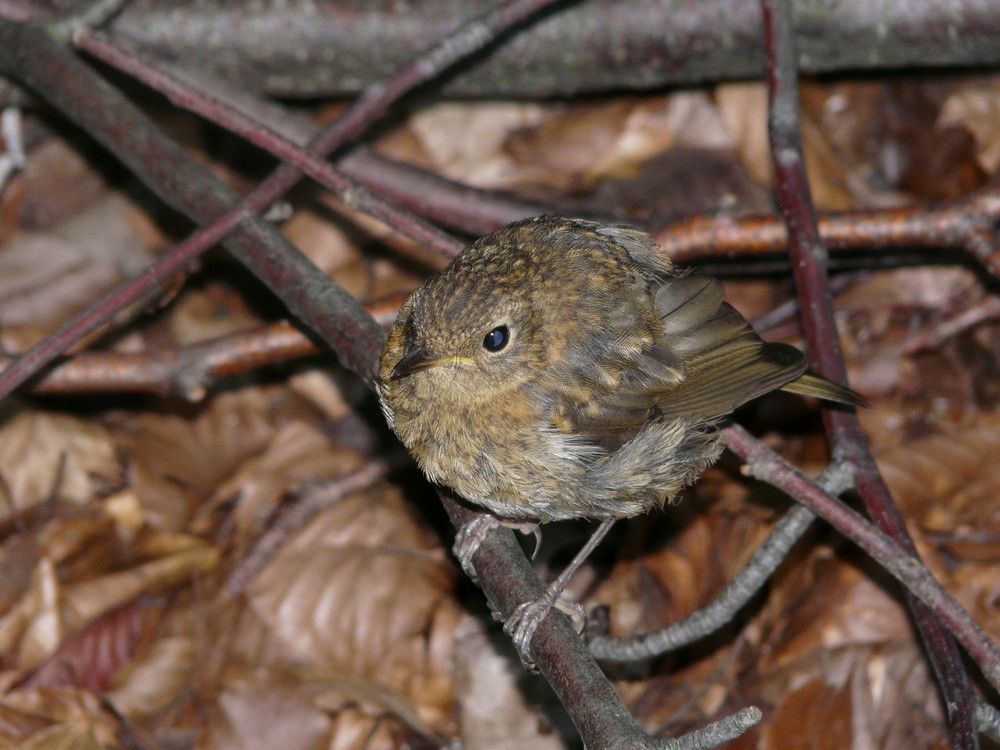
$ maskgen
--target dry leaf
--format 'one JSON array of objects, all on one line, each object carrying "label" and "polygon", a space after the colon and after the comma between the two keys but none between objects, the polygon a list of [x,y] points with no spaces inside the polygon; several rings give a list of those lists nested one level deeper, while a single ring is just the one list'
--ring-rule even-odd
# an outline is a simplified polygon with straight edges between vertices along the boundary
[{"label": "dry leaf", "polygon": [[54,498],[80,504],[93,498],[96,493],[118,482],[121,469],[110,435],[104,428],[92,421],[83,421],[67,415],[37,411],[22,411],[0,427],[0,476],[4,480],[0,492],[8,496],[0,509],[0,517],[8,517],[13,509],[25,510]]},{"label": "dry leaf", "polygon": [[974,136],[977,148],[976,156],[985,173],[994,174],[1000,166],[1000,91],[995,87],[970,87],[957,90],[950,96],[941,108],[938,127],[942,128],[950,126],[963,127]]},{"label": "dry leaf", "polygon": [[418,138],[423,149],[429,156],[435,171],[453,179],[480,187],[504,187],[510,185],[517,172],[516,165],[502,148],[511,132],[539,125],[545,118],[545,109],[535,104],[491,103],[464,102],[438,104],[426,108],[412,116],[407,126]]},{"label": "dry leaf", "polygon": [[38,331],[45,331],[61,323],[115,285],[139,272],[156,258],[149,250],[149,227],[138,230],[135,222],[143,220],[132,203],[118,195],[112,195],[58,226],[43,233],[25,233],[14,238],[0,250],[0,324],[4,327],[23,327]]},{"label": "dry leaf", "polygon": [[235,498],[237,505],[235,516],[238,539],[245,540],[259,533],[282,498],[297,491],[304,482],[319,482],[347,474],[360,466],[362,458],[355,453],[338,447],[325,435],[314,427],[301,422],[293,422],[284,426],[274,437],[264,454],[248,459],[215,493],[211,504],[217,504]]},{"label": "dry leaf", "polygon": [[6,692],[3,701],[5,709],[45,720],[48,726],[17,738],[16,747],[37,750],[105,750],[110,747],[116,747],[116,721],[100,707],[98,697],[89,691],[66,688],[56,690],[44,689],[25,689]]},{"label": "dry leaf", "polygon": [[418,707],[422,721],[439,727],[442,710],[450,704],[449,642],[459,611],[451,597],[452,569],[414,520],[399,495],[382,487],[354,494],[321,515],[280,551],[250,586],[249,599],[254,611],[289,652],[324,669],[365,678],[375,678],[408,695]]},{"label": "dry leaf", "polygon": [[236,392],[219,394],[194,410],[194,417],[188,417],[151,413],[141,415],[115,431],[115,440],[129,459],[131,484],[142,506],[147,524],[167,530],[180,530],[186,527],[200,501],[208,497],[249,457],[263,451],[273,436],[275,427],[270,423],[272,402],[268,392],[246,387]]},{"label": "dry leaf", "polygon": [[510,646],[502,636],[492,639],[485,632],[481,621],[466,617],[456,635],[455,654],[456,693],[460,706],[461,736],[464,750],[503,750],[514,747],[524,750],[563,750],[566,746],[561,737],[546,726],[542,709],[528,702],[534,697],[526,695],[522,671],[516,659],[512,659]]}]

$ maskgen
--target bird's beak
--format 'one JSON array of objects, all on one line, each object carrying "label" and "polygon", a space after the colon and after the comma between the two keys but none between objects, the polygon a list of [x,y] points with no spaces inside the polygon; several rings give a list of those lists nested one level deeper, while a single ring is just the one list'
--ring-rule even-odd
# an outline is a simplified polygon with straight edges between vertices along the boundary
[{"label": "bird's beak", "polygon": [[390,379],[397,379],[434,366],[444,359],[425,347],[418,345],[408,351],[396,364],[390,374]]}]

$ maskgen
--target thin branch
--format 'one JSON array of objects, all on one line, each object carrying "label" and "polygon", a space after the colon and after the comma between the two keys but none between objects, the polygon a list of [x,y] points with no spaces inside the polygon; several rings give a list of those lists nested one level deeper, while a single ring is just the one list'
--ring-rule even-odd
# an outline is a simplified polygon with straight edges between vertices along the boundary
[{"label": "thin branch", "polygon": [[[828,253],[821,239],[807,177],[800,132],[795,39],[790,0],[762,0],[769,103],[768,126],[777,197],[788,232],[789,252],[798,295],[802,302],[800,312],[812,369],[836,382],[846,383],[846,370],[840,348],[827,277]],[[827,408],[822,414],[835,459],[850,461],[856,468],[857,490],[876,525],[917,561],[917,553],[903,520],[868,449],[866,440],[855,412]],[[978,748],[974,714],[975,700],[958,648],[932,611],[911,599],[909,604],[936,675],[948,717],[949,734],[955,748]]]},{"label": "thin branch", "polygon": [[633,662],[661,655],[698,641],[730,623],[736,615],[770,578],[815,519],[815,514],[803,505],[795,505],[777,523],[746,565],[711,602],[682,620],[652,631],[621,637],[603,635],[593,636],[588,639],[589,648],[598,660],[615,662]]},{"label": "thin branch", "polygon": [[[383,333],[348,294],[332,282],[271,226],[254,218],[251,212],[269,204],[279,193],[272,193],[274,181],[244,201],[181,147],[163,135],[136,107],[88,68],[76,56],[54,42],[42,29],[30,24],[19,25],[0,21],[0,70],[29,86],[101,142],[169,205],[198,221],[211,223],[130,282],[110,293],[27,352],[0,375],[0,397],[4,397],[75,342],[113,318],[118,310],[151,293],[231,230],[226,245],[264,282],[280,293],[292,312],[302,317],[309,315],[315,331],[334,346],[343,363],[369,380],[374,374],[373,361],[364,353],[380,345]],[[330,315],[310,314],[310,310],[341,309],[347,313],[338,328],[330,324]]]},{"label": "thin branch", "polygon": [[815,485],[798,469],[779,456],[736,424],[722,431],[727,447],[746,461],[745,473],[774,486],[804,504],[854,542],[904,585],[906,589],[932,609],[969,653],[994,687],[1000,690],[1000,651],[985,632],[960,605],[934,578],[919,560],[905,551],[887,535],[850,508]]},{"label": "thin branch", "polygon": [[283,512],[279,511],[278,516],[268,529],[256,540],[250,549],[234,567],[227,578],[224,588],[230,596],[236,596],[243,592],[250,581],[273,557],[278,548],[319,514],[353,493],[368,488],[404,463],[404,455],[397,454],[367,462],[358,469],[347,475],[312,487],[304,491]]},{"label": "thin branch", "polygon": [[[55,365],[32,384],[32,392],[38,394],[110,393],[146,393],[164,396],[179,396],[193,402],[203,399],[214,382],[220,378],[327,352],[327,348],[307,336],[289,322],[281,321],[252,330],[227,335],[183,347],[159,347],[141,352],[85,351]],[[406,294],[396,293],[365,304],[364,308],[381,327],[391,325]],[[0,367],[14,360],[0,354]]]},{"label": "thin branch", "polygon": [[[981,189],[959,199],[935,205],[829,213],[818,215],[818,228],[821,240],[832,250],[840,252],[877,249],[947,248],[965,252],[994,276],[1000,277],[1000,244],[993,227],[1000,218],[1000,183]],[[656,233],[657,242],[679,263],[716,258],[724,259],[785,252],[788,246],[788,233],[782,217],[774,215],[736,217],[716,216],[697,216],[681,220]]]}]

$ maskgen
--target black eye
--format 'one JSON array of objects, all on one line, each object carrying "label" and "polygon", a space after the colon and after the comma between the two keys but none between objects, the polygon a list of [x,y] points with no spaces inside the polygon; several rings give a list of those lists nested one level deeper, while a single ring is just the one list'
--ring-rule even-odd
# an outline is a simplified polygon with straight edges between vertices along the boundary
[{"label": "black eye", "polygon": [[501,325],[488,332],[484,338],[483,343],[483,347],[490,352],[496,352],[501,350],[508,344],[510,337],[509,328],[505,325]]}]

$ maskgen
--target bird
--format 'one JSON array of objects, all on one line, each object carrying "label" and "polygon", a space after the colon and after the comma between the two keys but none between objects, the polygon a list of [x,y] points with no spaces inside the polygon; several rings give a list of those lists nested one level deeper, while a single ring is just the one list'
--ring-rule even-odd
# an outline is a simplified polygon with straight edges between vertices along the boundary
[{"label": "bird", "polygon": [[724,450],[718,431],[735,408],[778,388],[852,406],[864,405],[863,397],[808,370],[806,356],[792,345],[763,341],[740,313],[727,303],[719,280],[675,265],[646,232],[630,227],[546,215],[517,221],[475,241],[407,298],[389,331],[380,358],[376,389],[385,419],[427,477],[511,524],[582,518],[601,520],[604,534],[614,520],[634,516],[675,500]]}]

